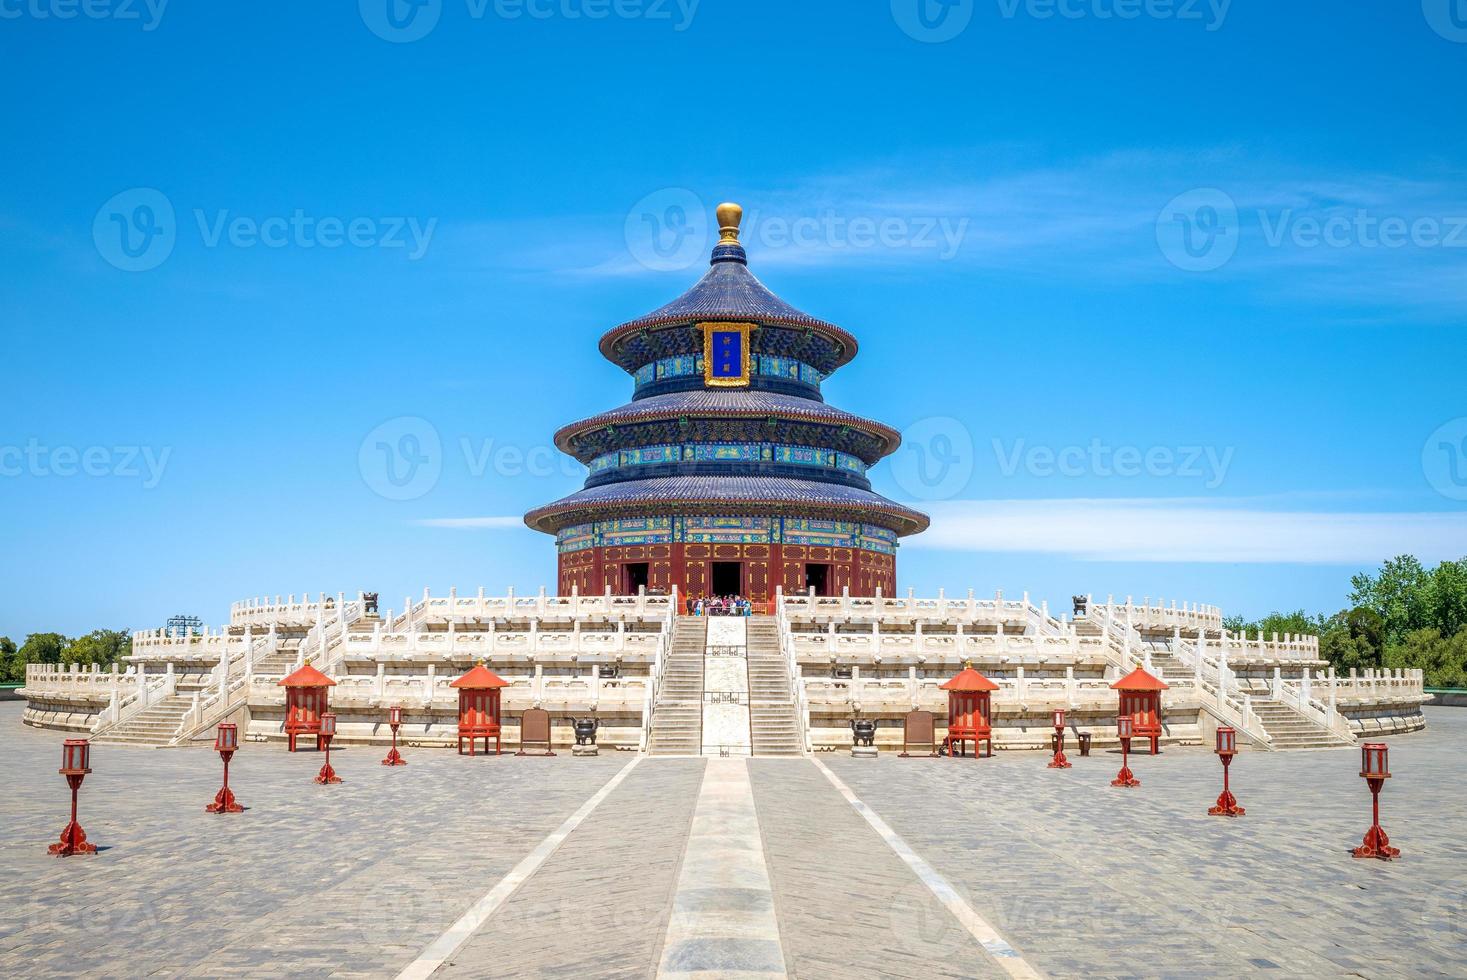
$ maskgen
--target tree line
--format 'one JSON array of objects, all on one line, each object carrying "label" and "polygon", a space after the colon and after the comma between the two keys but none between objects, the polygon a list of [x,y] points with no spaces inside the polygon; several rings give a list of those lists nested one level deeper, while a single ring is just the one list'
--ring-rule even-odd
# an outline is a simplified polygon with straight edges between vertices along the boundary
[{"label": "tree line", "polygon": [[1351,578],[1350,606],[1333,614],[1309,616],[1305,611],[1275,612],[1253,623],[1238,617],[1228,617],[1223,624],[1233,632],[1298,633],[1319,636],[1321,656],[1342,673],[1352,668],[1422,668],[1427,687],[1467,689],[1467,559],[1443,562],[1428,570],[1415,556],[1403,555],[1386,561],[1375,573],[1360,573]]},{"label": "tree line", "polygon": [[111,630],[101,629],[72,639],[57,632],[33,633],[19,647],[9,636],[0,636],[0,684],[24,683],[26,665],[32,663],[98,665],[107,668],[114,663],[118,663],[131,652],[131,632],[127,630]]}]

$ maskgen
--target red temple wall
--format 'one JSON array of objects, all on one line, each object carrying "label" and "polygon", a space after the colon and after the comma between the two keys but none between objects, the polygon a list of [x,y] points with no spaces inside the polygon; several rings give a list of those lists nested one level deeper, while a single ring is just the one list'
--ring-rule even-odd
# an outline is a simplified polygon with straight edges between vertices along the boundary
[{"label": "red temple wall", "polygon": [[608,586],[614,594],[626,590],[627,564],[647,563],[647,588],[670,591],[675,585],[681,595],[704,596],[711,590],[712,562],[737,561],[742,564],[743,595],[757,601],[770,599],[781,584],[787,594],[806,591],[806,564],[829,565],[826,594],[839,595],[845,588],[854,596],[873,596],[878,588],[887,596],[895,592],[895,556],[863,549],[785,544],[675,544],[599,547],[559,555],[559,591],[566,596],[573,588],[583,594],[602,594]]}]

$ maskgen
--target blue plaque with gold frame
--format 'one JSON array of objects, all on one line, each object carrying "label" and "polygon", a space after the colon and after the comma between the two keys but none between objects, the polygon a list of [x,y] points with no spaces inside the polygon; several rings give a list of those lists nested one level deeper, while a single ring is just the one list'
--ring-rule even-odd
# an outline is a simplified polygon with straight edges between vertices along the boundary
[{"label": "blue plaque with gold frame", "polygon": [[749,342],[752,324],[746,323],[706,322],[700,325],[704,332],[704,378],[706,387],[745,387],[749,385],[751,359]]}]

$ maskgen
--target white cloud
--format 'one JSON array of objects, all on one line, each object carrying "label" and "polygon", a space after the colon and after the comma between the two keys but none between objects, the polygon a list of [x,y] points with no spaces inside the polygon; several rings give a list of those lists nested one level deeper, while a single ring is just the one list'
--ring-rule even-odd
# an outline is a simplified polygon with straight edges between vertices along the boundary
[{"label": "white cloud", "polygon": [[949,550],[1056,554],[1082,560],[1113,561],[1237,563],[1375,563],[1397,554],[1412,553],[1428,563],[1467,556],[1467,512],[1340,512],[1263,509],[1251,500],[1132,499],[1118,500],[1064,499],[1040,500],[954,501],[923,505],[932,518],[931,530],[906,542],[908,547]]},{"label": "white cloud", "polygon": [[467,517],[420,519],[412,522],[419,526],[459,529],[527,529],[521,516],[483,516],[481,517]]}]

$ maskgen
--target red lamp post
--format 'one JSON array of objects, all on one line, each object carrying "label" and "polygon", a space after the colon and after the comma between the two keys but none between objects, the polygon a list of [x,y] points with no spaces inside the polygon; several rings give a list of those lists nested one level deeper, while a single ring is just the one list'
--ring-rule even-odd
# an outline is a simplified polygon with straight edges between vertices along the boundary
[{"label": "red lamp post", "polygon": [[1053,724],[1055,731],[1053,738],[1053,747],[1054,753],[1052,761],[1048,764],[1048,768],[1062,769],[1072,767],[1065,756],[1063,749],[1064,745],[1064,733],[1066,718],[1066,709],[1056,709],[1053,713]]},{"label": "red lamp post", "polygon": [[51,855],[66,856],[82,853],[96,853],[96,845],[88,842],[85,833],[77,821],[77,795],[85,775],[91,772],[89,765],[89,741],[85,739],[66,739],[63,744],[63,761],[59,773],[65,776],[71,791],[71,820],[61,833],[59,842],[51,844],[47,850]]},{"label": "red lamp post", "polygon": [[1362,760],[1361,777],[1366,779],[1372,795],[1373,823],[1364,838],[1362,845],[1352,851],[1355,858],[1375,858],[1390,860],[1400,855],[1400,849],[1390,846],[1389,839],[1379,821],[1379,794],[1384,781],[1391,776],[1388,764],[1388,746],[1383,743],[1363,743],[1362,748]]},{"label": "red lamp post", "polygon": [[324,746],[325,756],[325,761],[320,771],[313,781],[319,784],[327,784],[338,783],[342,781],[335,773],[330,763],[330,746],[336,732],[337,716],[331,712],[326,712],[320,715],[320,727],[319,736]]},{"label": "red lamp post", "polygon": [[1131,715],[1119,715],[1117,721],[1117,731],[1122,747],[1122,766],[1116,779],[1112,780],[1111,786],[1130,787],[1140,786],[1140,781],[1135,778],[1128,765],[1128,758],[1134,723]]},{"label": "red lamp post", "polygon": [[243,812],[244,808],[238,804],[234,795],[230,789],[228,782],[230,759],[238,748],[238,733],[236,724],[220,723],[216,731],[216,741],[214,747],[223,760],[223,785],[212,803],[206,806],[206,812],[215,813],[236,813]]},{"label": "red lamp post", "polygon": [[1237,750],[1236,739],[1236,731],[1230,727],[1218,727],[1216,734],[1216,753],[1220,758],[1223,768],[1223,790],[1215,805],[1208,810],[1209,815],[1220,815],[1232,817],[1245,815],[1246,809],[1239,806],[1229,787],[1229,766]]},{"label": "red lamp post", "polygon": [[408,764],[402,758],[397,747],[397,737],[402,718],[402,707],[394,705],[388,709],[389,723],[392,734],[392,746],[390,752],[381,764],[387,766],[400,766]]}]

